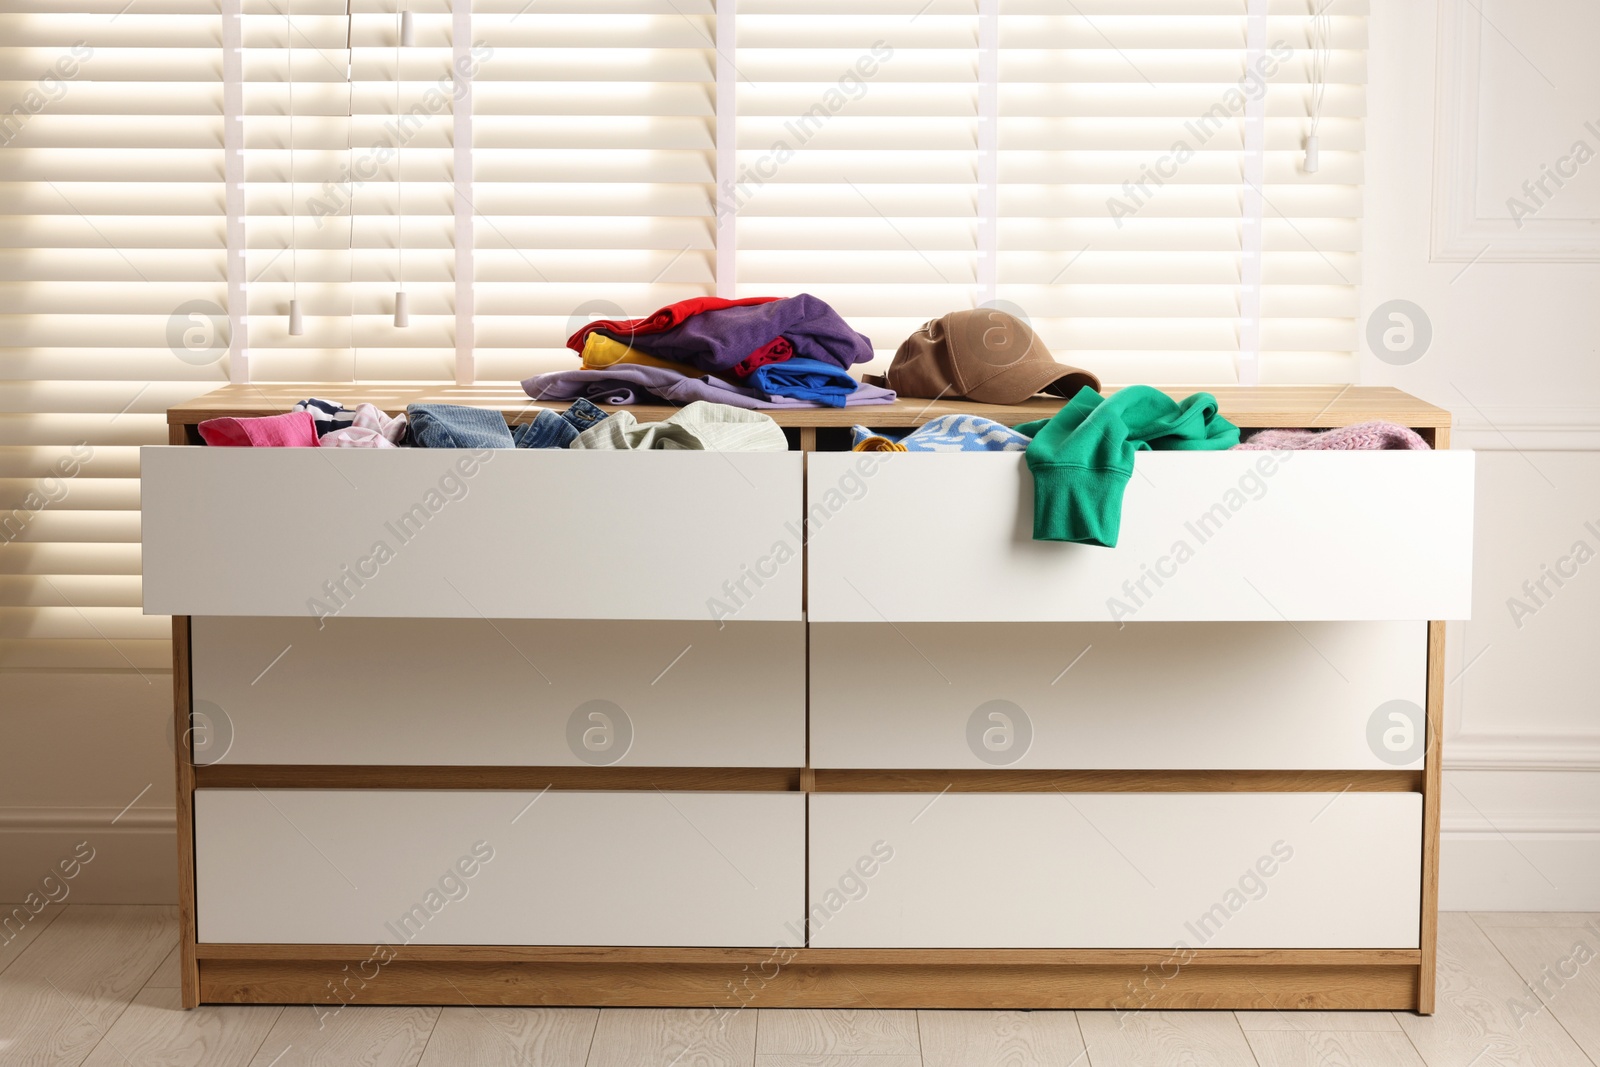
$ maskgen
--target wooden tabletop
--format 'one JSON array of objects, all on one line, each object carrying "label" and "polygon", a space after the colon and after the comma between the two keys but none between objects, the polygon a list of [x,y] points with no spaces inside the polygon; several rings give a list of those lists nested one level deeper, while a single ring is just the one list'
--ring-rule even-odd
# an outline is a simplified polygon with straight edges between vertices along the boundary
[{"label": "wooden tabletop", "polygon": [[[500,410],[512,425],[527,420],[537,408],[565,409],[570,401],[533,401],[516,382],[487,384],[305,382],[228,385],[168,409],[169,425],[190,425],[221,416],[248,417],[281,413],[307,397],[319,397],[347,404],[371,403],[391,414],[402,412],[409,403],[431,401]],[[1385,420],[1419,430],[1449,428],[1450,413],[1391,387],[1297,386],[1160,386],[1175,399],[1203,390],[1217,397],[1223,417],[1244,428],[1331,428],[1372,420]],[[944,414],[971,412],[1009,425],[1050,416],[1063,405],[1060,399],[1041,396],[1014,405],[991,405],[962,400],[901,399],[891,404],[842,408],[773,409],[766,412],[784,427],[846,427],[857,424],[884,428],[915,427]],[[666,405],[628,405],[641,423],[668,417],[676,408]],[[614,405],[600,405],[608,410],[622,410]]]}]

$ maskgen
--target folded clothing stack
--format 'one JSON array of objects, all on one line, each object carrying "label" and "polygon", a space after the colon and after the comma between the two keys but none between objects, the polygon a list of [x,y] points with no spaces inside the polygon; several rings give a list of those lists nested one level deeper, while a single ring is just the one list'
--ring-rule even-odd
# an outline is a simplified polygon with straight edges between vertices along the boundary
[{"label": "folded clothing stack", "polygon": [[706,297],[670,304],[644,319],[595,321],[570,336],[566,345],[582,357],[581,368],[533,376],[521,384],[536,399],[580,397],[620,405],[656,400],[672,403],[713,402],[751,409],[819,406],[839,407],[893,402],[893,390],[861,384],[849,372],[849,367],[872,359],[871,340],[851,329],[829,305],[808,293],[789,298],[756,297],[734,300]]}]

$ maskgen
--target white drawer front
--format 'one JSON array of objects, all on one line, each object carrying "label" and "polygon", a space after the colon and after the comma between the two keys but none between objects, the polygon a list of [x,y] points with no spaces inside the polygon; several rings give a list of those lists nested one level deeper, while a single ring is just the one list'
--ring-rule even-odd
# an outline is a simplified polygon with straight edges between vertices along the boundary
[{"label": "white drawer front", "polygon": [[353,450],[145,447],[142,452],[144,610],[158,614],[395,617],[799,620],[800,614],[799,530],[802,456],[798,453],[611,452],[552,450]]},{"label": "white drawer front", "polygon": [[1420,942],[1421,794],[1349,793],[1076,794],[815,794],[810,797],[810,944],[815,947],[950,948],[1416,948]]},{"label": "white drawer front", "polygon": [[206,734],[196,733],[198,763],[714,766],[801,766],[805,763],[804,623],[749,623],[422,619],[313,619],[261,617],[195,617],[191,622],[194,700]]},{"label": "white drawer front", "polygon": [[194,794],[198,933],[201,942],[239,943],[636,945],[641,946],[762,946],[792,940],[803,909],[804,811],[802,794],[588,792],[199,790]]},{"label": "white drawer front", "polygon": [[1419,622],[1349,623],[1147,623],[1120,627],[1109,623],[820,623],[810,626],[812,765],[825,768],[1326,769],[1420,768],[1423,764],[1427,624]]},{"label": "white drawer front", "polygon": [[1124,498],[1118,548],[1032,541],[1033,480],[1020,453],[906,454],[812,453],[809,458],[809,611],[812,621],[1242,621],[1466,619],[1469,615],[1473,505],[1473,455],[1469,452],[1142,452]]}]

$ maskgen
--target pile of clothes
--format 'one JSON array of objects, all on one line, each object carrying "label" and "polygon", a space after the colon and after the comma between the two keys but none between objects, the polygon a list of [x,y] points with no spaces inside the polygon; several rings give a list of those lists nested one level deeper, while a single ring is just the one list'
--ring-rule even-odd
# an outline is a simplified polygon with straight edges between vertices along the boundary
[{"label": "pile of clothes", "polygon": [[566,346],[580,355],[581,368],[536,375],[521,384],[533,399],[584,399],[615,405],[661,402],[679,404],[706,401],[750,409],[853,406],[891,403],[896,397],[891,389],[858,381],[847,368],[874,358],[870,339],[850,328],[830,306],[814,296],[803,294],[790,298],[756,297],[733,300],[704,296],[674,303],[642,319],[594,321],[573,333]]},{"label": "pile of clothes", "polygon": [[1012,427],[971,413],[941,416],[900,437],[858,425],[852,429],[854,451],[941,452],[974,451],[1023,452],[1034,481],[1034,539],[1115,547],[1118,539],[1123,496],[1139,450],[1425,450],[1430,446],[1411,429],[1383,421],[1325,430],[1261,430],[1241,443],[1240,429],[1219,414],[1216,398],[1201,391],[1178,401],[1151,386],[1135,385],[1106,396],[1082,388],[1053,416]]},{"label": "pile of clothes", "polygon": [[[351,409],[330,401],[309,398],[281,416],[211,419],[198,427],[208,445],[269,447],[671,449],[784,452],[789,446],[781,427],[759,409],[886,404],[901,396],[1013,405],[1043,392],[1067,401],[1052,417],[1012,426],[972,413],[945,414],[904,435],[853,427],[853,450],[885,452],[1021,451],[1034,478],[1034,539],[1116,546],[1124,492],[1141,450],[1427,449],[1428,444],[1408,428],[1380,421],[1328,430],[1263,430],[1242,441],[1239,428],[1220,415],[1215,397],[1201,391],[1179,401],[1150,386],[1134,385],[1104,397],[1094,373],[1057,362],[1026,322],[994,308],[955,311],[925,324],[901,344],[885,379],[858,381],[848,369],[873,358],[871,343],[821,300],[802,294],[793,298],[697,298],[672,304],[643,319],[592,321],[566,342],[581,358],[581,368],[536,376],[521,384],[532,398],[571,400],[566,410],[539,408],[509,424],[498,410],[434,403],[412,403],[402,415],[391,416],[368,403]],[[641,425],[630,412],[607,413],[595,404],[627,405],[654,401],[686,406],[663,421]]]},{"label": "pile of clothes", "polygon": [[207,445],[239,447],[488,448],[635,450],[781,451],[789,447],[783,431],[770,416],[728,405],[694,402],[661,422],[639,424],[630,412],[609,413],[580,397],[563,411],[538,407],[528,418],[510,422],[497,410],[442,403],[411,403],[404,414],[391,416],[369,403],[351,409],[333,401],[313,398],[297,403],[289,413],[255,418],[218,418],[199,423],[198,432]]}]

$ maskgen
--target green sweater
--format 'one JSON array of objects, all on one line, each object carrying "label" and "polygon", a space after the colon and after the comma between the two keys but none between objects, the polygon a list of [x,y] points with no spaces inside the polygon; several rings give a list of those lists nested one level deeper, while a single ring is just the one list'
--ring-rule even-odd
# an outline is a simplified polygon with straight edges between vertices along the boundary
[{"label": "green sweater", "polygon": [[1196,393],[1179,402],[1150,386],[1140,385],[1123,388],[1108,397],[1083,388],[1051,418],[1016,426],[1017,431],[1032,438],[1024,458],[1035,479],[1034,538],[1115,547],[1119,531],[1123,494],[1133,469],[1135,453],[1141,450],[1225,450],[1239,443],[1239,429],[1218,414],[1217,400],[1208,393]]}]

